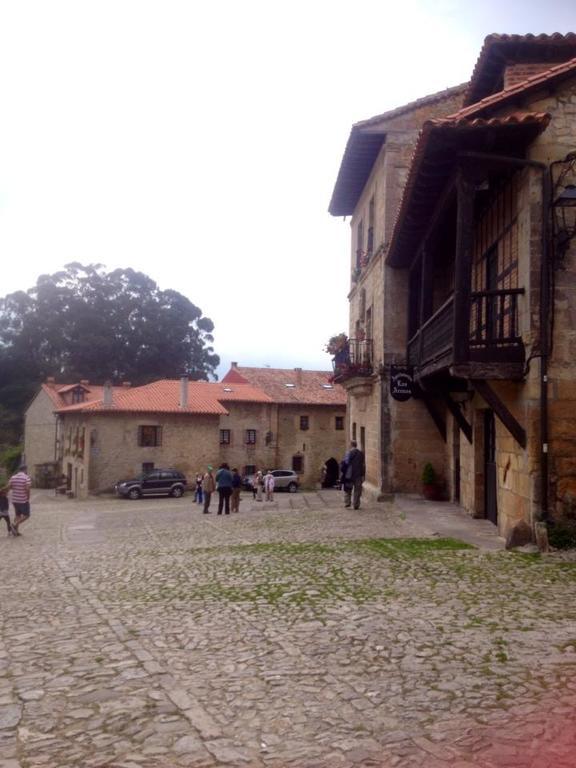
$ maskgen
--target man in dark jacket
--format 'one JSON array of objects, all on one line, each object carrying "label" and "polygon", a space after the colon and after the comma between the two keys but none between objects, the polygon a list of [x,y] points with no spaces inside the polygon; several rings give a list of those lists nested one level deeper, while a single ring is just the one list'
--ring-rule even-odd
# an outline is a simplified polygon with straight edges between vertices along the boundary
[{"label": "man in dark jacket", "polygon": [[345,507],[350,507],[353,502],[354,509],[359,509],[362,490],[362,486],[365,476],[365,460],[364,453],[357,446],[356,441],[352,441],[350,445],[350,449],[346,454],[342,463],[342,484],[345,496]]}]

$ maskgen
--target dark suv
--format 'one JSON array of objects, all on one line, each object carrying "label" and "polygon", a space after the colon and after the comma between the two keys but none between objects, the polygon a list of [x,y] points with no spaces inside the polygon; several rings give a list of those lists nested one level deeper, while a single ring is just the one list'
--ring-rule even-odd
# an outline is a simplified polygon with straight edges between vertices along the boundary
[{"label": "dark suv", "polygon": [[186,490],[187,486],[186,478],[181,472],[171,469],[155,469],[147,473],[143,474],[136,479],[119,481],[115,486],[115,490],[118,495],[125,498],[137,499],[143,496],[149,496],[166,495],[176,497],[181,497]]}]

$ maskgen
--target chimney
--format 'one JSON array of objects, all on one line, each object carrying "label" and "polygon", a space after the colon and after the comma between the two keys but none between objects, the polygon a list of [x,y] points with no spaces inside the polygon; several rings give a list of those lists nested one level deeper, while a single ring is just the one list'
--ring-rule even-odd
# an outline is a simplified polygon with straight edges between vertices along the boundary
[{"label": "chimney", "polygon": [[103,405],[106,407],[111,407],[113,404],[113,394],[112,385],[110,381],[106,381],[104,385],[103,394]]},{"label": "chimney", "polygon": [[296,380],[297,384],[301,385],[302,383],[302,368],[295,368],[296,378]]},{"label": "chimney", "polygon": [[47,377],[45,383],[49,386],[54,386],[55,384],[55,378],[53,377]]},{"label": "chimney", "polygon": [[238,363],[236,361],[232,361],[234,362],[231,362],[231,367],[234,369],[238,367]]},{"label": "chimney", "polygon": [[86,379],[81,379],[80,382],[80,384],[86,387],[88,387],[90,382]]},{"label": "chimney", "polygon": [[185,410],[188,406],[188,376],[182,376],[180,380],[180,400],[179,407]]},{"label": "chimney", "polygon": [[129,381],[123,381],[122,384],[123,387],[126,388],[130,388],[131,386],[131,382]]}]

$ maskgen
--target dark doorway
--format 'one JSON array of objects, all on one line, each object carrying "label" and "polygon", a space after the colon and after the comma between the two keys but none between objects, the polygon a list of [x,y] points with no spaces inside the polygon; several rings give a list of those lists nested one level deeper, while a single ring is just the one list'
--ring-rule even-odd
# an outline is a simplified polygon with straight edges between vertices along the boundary
[{"label": "dark doorway", "polygon": [[498,521],[497,498],[497,477],[496,454],[496,437],[494,413],[489,409],[484,412],[484,447],[485,459],[484,463],[485,487],[485,517],[497,526]]},{"label": "dark doorway", "polygon": [[336,459],[330,458],[325,462],[326,471],[322,483],[322,487],[326,488],[330,488],[337,484],[339,479],[339,465]]},{"label": "dark doorway", "polygon": [[454,424],[453,431],[453,501],[456,503],[460,503],[461,495],[460,487],[461,481],[460,450],[460,430],[457,424]]}]

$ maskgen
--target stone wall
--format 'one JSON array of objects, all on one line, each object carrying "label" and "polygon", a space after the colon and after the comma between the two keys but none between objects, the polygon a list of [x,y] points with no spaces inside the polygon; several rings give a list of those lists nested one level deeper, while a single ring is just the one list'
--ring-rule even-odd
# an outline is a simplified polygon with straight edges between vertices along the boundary
[{"label": "stone wall", "polygon": [[[77,417],[68,414],[64,420],[64,447],[62,459],[63,470],[66,475],[68,463],[72,464],[74,477],[78,474],[75,494],[84,498],[88,493],[110,490],[118,480],[131,478],[141,474],[144,463],[153,463],[155,467],[174,468],[183,472],[191,482],[199,470],[209,464],[216,465],[220,456],[218,441],[218,417],[198,415],[163,415],[162,420],[153,415],[137,415],[113,414],[109,415]],[[138,446],[138,427],[143,425],[162,426],[162,445],[153,447]],[[75,430],[77,426],[86,429],[84,456],[79,456],[67,448],[67,434],[69,429]]]},{"label": "stone wall", "polygon": [[56,418],[53,412],[54,408],[52,401],[44,390],[40,390],[26,411],[25,420],[25,430],[24,451],[29,473],[34,481],[35,465],[56,461],[55,450],[55,440]]},{"label": "stone wall", "polygon": [[[407,336],[407,301],[408,283],[406,271],[392,269],[384,265],[386,248],[391,236],[406,181],[415,143],[423,122],[427,119],[444,116],[459,110],[463,94],[454,94],[448,98],[409,110],[404,113],[382,121],[381,128],[386,131],[386,141],[376,161],[351,220],[351,270],[355,267],[358,222],[362,219],[367,232],[369,202],[374,199],[375,216],[374,227],[374,256],[363,270],[357,283],[352,285],[350,294],[349,335],[353,338],[362,303],[361,298],[364,290],[366,308],[372,307],[372,333],[375,376],[364,387],[353,381],[348,387],[348,418],[350,439],[355,422],[357,441],[361,443],[361,431],[364,427],[367,470],[366,491],[375,497],[394,491],[414,491],[420,487],[421,463],[436,457],[439,472],[445,472],[444,453],[436,428],[421,403],[398,404],[390,399],[388,393],[389,383],[387,371],[390,363],[405,363]],[[406,442],[402,437],[402,429],[408,429],[410,437]],[[412,452],[415,437],[417,445],[417,455]]]}]

